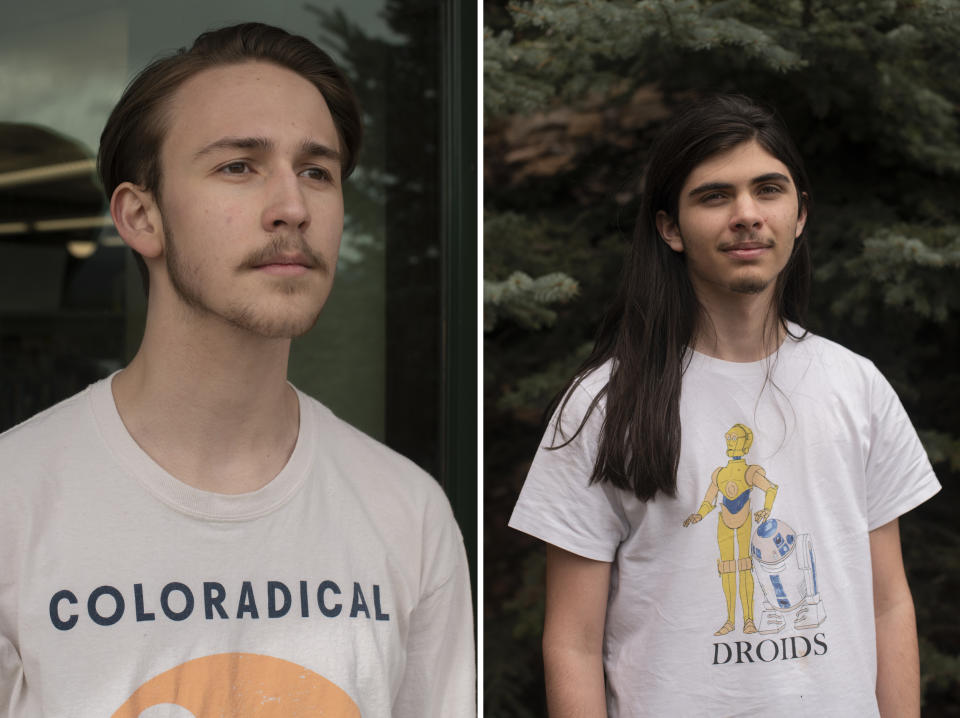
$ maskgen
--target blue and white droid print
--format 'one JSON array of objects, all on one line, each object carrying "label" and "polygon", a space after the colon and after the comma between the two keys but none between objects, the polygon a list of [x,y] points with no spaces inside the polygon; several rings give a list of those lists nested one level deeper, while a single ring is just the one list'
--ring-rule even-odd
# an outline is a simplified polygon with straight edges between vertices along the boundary
[{"label": "blue and white droid print", "polygon": [[751,553],[754,560],[754,572],[764,597],[758,628],[761,634],[777,633],[789,624],[796,629],[812,628],[821,625],[826,617],[821,598],[812,539],[808,534],[797,534],[788,524],[775,518],[770,518],[755,528],[751,543]]}]

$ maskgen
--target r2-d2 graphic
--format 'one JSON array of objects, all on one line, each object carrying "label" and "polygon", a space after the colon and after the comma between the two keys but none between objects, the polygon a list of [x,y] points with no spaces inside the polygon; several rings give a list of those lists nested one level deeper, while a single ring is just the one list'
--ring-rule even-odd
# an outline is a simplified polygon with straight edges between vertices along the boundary
[{"label": "r2-d2 graphic", "polygon": [[785,522],[770,518],[755,529],[751,543],[751,553],[754,559],[754,573],[764,596],[763,606],[758,627],[760,633],[766,634],[780,632],[788,623],[798,630],[819,626],[826,617],[819,590],[817,570],[812,540],[808,534],[797,534]]}]

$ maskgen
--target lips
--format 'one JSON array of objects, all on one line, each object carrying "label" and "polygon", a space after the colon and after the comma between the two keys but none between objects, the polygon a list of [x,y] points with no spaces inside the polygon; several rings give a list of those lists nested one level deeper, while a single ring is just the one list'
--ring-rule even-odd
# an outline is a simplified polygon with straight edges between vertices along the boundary
[{"label": "lips", "polygon": [[315,265],[307,256],[301,253],[296,253],[292,254],[278,254],[266,257],[261,259],[254,264],[254,268],[262,268],[270,266],[282,266],[291,267],[298,266],[310,269]]},{"label": "lips", "polygon": [[734,251],[756,249],[765,249],[770,248],[775,244],[771,241],[767,241],[749,240],[750,241],[736,242],[721,248],[724,251]]},{"label": "lips", "polygon": [[301,237],[275,237],[266,245],[248,255],[241,265],[244,269],[277,274],[303,274],[312,270],[327,274],[332,274],[331,270],[322,254],[312,250]]},{"label": "lips", "polygon": [[749,240],[747,241],[739,242],[720,248],[726,255],[736,259],[745,260],[750,260],[759,257],[774,246],[774,242],[766,241]]},{"label": "lips", "polygon": [[252,265],[254,270],[262,273],[279,277],[294,277],[304,275],[317,264],[301,253],[290,254],[282,253],[267,256],[259,259]]}]

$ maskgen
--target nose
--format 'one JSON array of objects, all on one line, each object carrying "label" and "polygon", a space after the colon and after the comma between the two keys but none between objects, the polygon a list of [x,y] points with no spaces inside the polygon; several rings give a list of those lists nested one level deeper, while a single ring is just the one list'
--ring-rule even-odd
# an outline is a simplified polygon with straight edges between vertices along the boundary
[{"label": "nose", "polygon": [[730,219],[730,228],[734,231],[746,231],[759,229],[764,224],[764,220],[754,197],[748,194],[745,194],[738,197],[733,207],[733,213]]},{"label": "nose", "polygon": [[266,198],[262,215],[262,226],[266,231],[272,232],[282,228],[303,230],[308,226],[310,219],[309,211],[298,176],[291,170],[283,172],[276,172],[269,177],[266,186]]}]

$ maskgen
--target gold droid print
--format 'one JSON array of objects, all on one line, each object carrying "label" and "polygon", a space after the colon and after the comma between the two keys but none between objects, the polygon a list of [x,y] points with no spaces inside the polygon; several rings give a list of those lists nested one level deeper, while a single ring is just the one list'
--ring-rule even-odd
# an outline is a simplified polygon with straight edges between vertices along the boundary
[{"label": "gold droid print", "polygon": [[[720,557],[717,563],[727,610],[727,620],[713,635],[722,636],[734,630],[738,575],[743,633],[776,633],[788,626],[799,630],[819,626],[826,618],[820,595],[812,538],[807,534],[797,534],[787,523],[770,516],[779,487],[767,479],[764,469],[757,465],[748,465],[744,458],[753,444],[753,432],[743,424],[735,424],[725,435],[729,463],[716,469],[699,510],[683,522],[684,527],[697,523],[713,510],[719,496],[720,512],[717,532]],[[754,621],[754,572],[762,592],[763,604],[758,628]],[[750,498],[753,487],[765,493],[763,508],[751,516]],[[752,519],[757,522],[757,530],[752,532]]]},{"label": "gold droid print", "polygon": [[[745,634],[757,633],[753,615],[754,593],[753,564],[750,549],[753,517],[761,526],[769,518],[778,487],[767,479],[763,468],[757,465],[748,465],[744,458],[753,443],[753,432],[743,424],[735,424],[725,435],[728,460],[727,465],[718,468],[712,473],[711,482],[700,508],[683,522],[684,527],[697,523],[715,508],[716,498],[721,497],[717,534],[720,556],[717,565],[727,609],[726,622],[713,634],[720,637],[734,630],[737,595],[737,578],[739,574],[739,594],[743,618],[742,629]],[[755,487],[765,492],[764,508],[751,517],[750,491]]]}]

